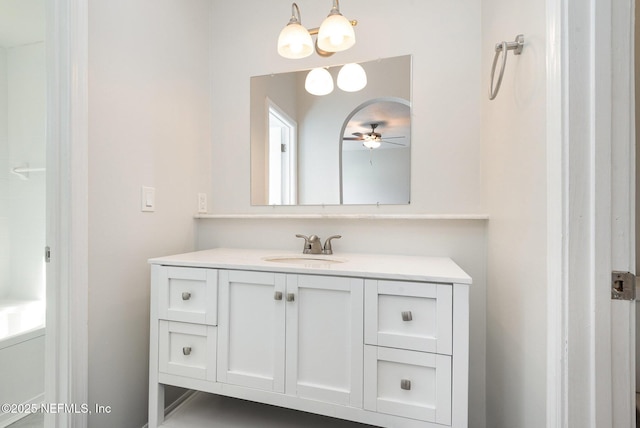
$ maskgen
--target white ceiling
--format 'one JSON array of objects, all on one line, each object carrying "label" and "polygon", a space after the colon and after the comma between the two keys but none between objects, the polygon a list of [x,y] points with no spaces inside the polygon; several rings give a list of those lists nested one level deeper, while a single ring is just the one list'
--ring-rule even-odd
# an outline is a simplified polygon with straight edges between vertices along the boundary
[{"label": "white ceiling", "polygon": [[44,41],[45,31],[45,9],[44,0],[0,0],[0,46],[5,48],[12,47]]}]

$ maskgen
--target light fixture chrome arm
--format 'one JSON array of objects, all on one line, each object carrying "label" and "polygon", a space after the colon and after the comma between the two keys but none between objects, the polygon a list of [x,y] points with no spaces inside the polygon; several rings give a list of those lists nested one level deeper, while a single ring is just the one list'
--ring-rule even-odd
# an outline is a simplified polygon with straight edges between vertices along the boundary
[{"label": "light fixture chrome arm", "polygon": [[[331,10],[328,16],[336,15],[340,15],[339,0],[333,0],[333,5]],[[309,30],[310,35],[317,35],[319,31],[320,27],[316,27]],[[358,24],[358,20],[350,20],[349,23],[354,27]],[[329,54],[333,54],[333,52],[328,52]]]},{"label": "light fixture chrome arm", "polygon": [[292,15],[290,19],[289,24],[291,24],[295,23],[300,24],[301,22],[301,17],[300,10],[297,4],[295,3],[296,2],[292,3],[292,11],[291,13]]}]

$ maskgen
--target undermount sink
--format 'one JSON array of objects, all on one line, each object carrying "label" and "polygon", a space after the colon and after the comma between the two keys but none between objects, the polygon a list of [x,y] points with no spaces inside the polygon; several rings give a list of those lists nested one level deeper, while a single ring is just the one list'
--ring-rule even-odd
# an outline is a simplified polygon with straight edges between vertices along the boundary
[{"label": "undermount sink", "polygon": [[283,256],[274,256],[264,257],[263,260],[269,262],[289,264],[295,264],[309,266],[320,266],[336,264],[345,262],[346,261],[337,258],[325,257],[321,255],[285,255]]}]

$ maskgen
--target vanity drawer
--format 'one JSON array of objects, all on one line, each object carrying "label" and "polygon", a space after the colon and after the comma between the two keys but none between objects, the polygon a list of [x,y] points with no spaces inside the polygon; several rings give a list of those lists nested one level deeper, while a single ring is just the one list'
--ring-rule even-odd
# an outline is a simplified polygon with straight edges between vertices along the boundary
[{"label": "vanity drawer", "polygon": [[448,284],[371,280],[365,282],[365,344],[374,345],[451,355],[452,351],[452,286]]},{"label": "vanity drawer", "polygon": [[158,301],[158,318],[168,320],[213,325],[217,325],[217,300],[218,286],[217,269],[159,266],[158,284],[159,288]]},{"label": "vanity drawer", "polygon": [[365,346],[364,355],[364,408],[367,410],[447,425],[451,425],[452,394],[451,379],[451,356],[371,346]]},{"label": "vanity drawer", "polygon": [[176,322],[161,320],[159,326],[159,372],[205,380],[216,381],[216,355],[217,327]]}]

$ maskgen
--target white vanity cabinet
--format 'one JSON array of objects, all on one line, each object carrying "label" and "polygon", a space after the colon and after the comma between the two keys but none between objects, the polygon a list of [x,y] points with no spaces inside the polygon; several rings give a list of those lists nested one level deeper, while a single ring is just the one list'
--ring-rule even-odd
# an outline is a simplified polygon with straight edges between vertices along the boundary
[{"label": "white vanity cabinet", "polygon": [[149,428],[160,426],[163,420],[164,385],[172,385],[331,416],[384,427],[467,428],[468,378],[468,295],[471,279],[449,259],[399,256],[346,255],[336,264],[273,263],[265,260],[274,252],[216,249],[152,260],[151,309]]},{"label": "white vanity cabinet", "polygon": [[326,276],[317,276],[231,270],[219,272],[219,297],[218,382],[271,391],[332,403],[362,407],[363,309],[363,279]]}]

